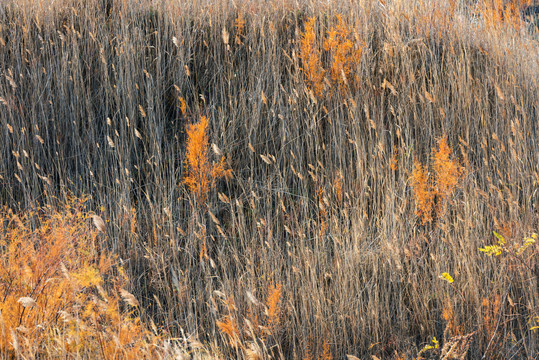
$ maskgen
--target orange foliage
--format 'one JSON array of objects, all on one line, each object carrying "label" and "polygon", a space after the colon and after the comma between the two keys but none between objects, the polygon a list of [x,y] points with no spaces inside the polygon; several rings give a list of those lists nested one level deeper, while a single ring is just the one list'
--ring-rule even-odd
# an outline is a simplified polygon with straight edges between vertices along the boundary
[{"label": "orange foliage", "polygon": [[323,351],[320,358],[322,360],[332,360],[332,356],[330,350],[329,344],[326,339],[325,339],[323,343]]},{"label": "orange foliage", "polygon": [[[331,353],[329,344],[326,339],[324,339],[322,345],[322,353],[316,358],[319,360],[332,360],[333,358]],[[305,354],[303,358],[303,360],[314,360],[315,358],[311,350],[311,346],[308,342],[305,348]]]},{"label": "orange foliage", "polygon": [[300,58],[303,65],[302,70],[311,88],[316,96],[319,97],[322,95],[325,72],[322,66],[321,53],[319,49],[314,31],[314,27],[316,19],[313,17],[308,19],[305,25],[305,31],[302,33],[300,43]]},{"label": "orange foliage", "polygon": [[[328,31],[327,36],[324,42],[324,50],[328,51],[331,56],[330,73],[332,82],[342,94],[348,86],[350,81],[354,80],[355,84],[359,82],[359,77],[356,70],[359,64],[363,50],[363,43],[360,41],[354,41],[350,28],[343,20],[341,15],[337,15],[337,25],[333,27]],[[356,74],[352,80],[351,74]]]},{"label": "orange foliage", "polygon": [[[99,242],[98,231],[90,223],[90,215],[82,211],[84,200],[71,199],[61,214],[46,208],[40,211],[46,215],[30,212],[17,215],[8,209],[0,209],[0,247],[3,253],[0,263],[0,292],[3,297],[0,307],[0,356],[29,358],[72,357],[71,356],[133,359],[156,356],[156,350],[150,344],[157,344],[160,340],[148,331],[138,316],[134,315],[138,308],[138,303],[132,295],[122,288],[127,285],[128,278],[114,256],[108,254],[97,246]],[[122,306],[122,299],[129,307]]]},{"label": "orange foliage", "polygon": [[180,96],[179,95],[178,99],[180,103],[180,108],[181,114],[185,116],[187,113],[187,106],[184,98]]},{"label": "orange foliage", "polygon": [[450,337],[463,335],[462,334],[464,330],[463,330],[462,326],[458,325],[457,321],[454,314],[453,307],[449,301],[443,304],[443,308],[442,317],[446,322],[446,328],[444,332],[444,337],[450,336]]},{"label": "orange foliage", "polygon": [[487,354],[491,356],[498,353],[500,344],[499,339],[501,334],[497,333],[498,322],[500,321],[500,316],[502,301],[501,297],[499,295],[495,295],[488,298],[482,298],[482,331],[486,339],[492,342],[491,346],[488,350]]},{"label": "orange foliage", "polygon": [[444,136],[438,143],[438,149],[433,149],[434,160],[432,166],[436,177],[435,190],[436,194],[439,198],[436,211],[438,216],[444,212],[446,205],[446,199],[451,195],[458,184],[464,172],[464,168],[457,162],[451,159],[452,150],[447,143],[447,136]]},{"label": "orange foliage", "polygon": [[241,45],[242,43],[242,39],[244,36],[245,20],[243,16],[243,13],[240,12],[240,13],[234,22],[234,27],[236,31],[236,33],[235,40],[236,44]]},{"label": "orange foliage", "polygon": [[457,0],[451,0],[447,1],[427,2],[421,2],[415,12],[416,19],[413,23],[414,28],[419,37],[433,38],[437,40],[442,40],[443,37],[447,37],[451,30],[454,23],[458,4]]},{"label": "orange foliage", "polygon": [[303,360],[314,360],[314,358],[309,348],[308,350],[307,348],[305,356],[304,355]]},{"label": "orange foliage", "polygon": [[224,321],[217,321],[217,325],[222,333],[228,336],[230,342],[233,346],[237,346],[239,333],[240,334],[238,326],[235,319],[232,317],[228,315],[222,320]]},{"label": "orange foliage", "polygon": [[343,200],[343,186],[344,186],[343,182],[343,178],[344,178],[341,172],[338,172],[334,177],[333,181],[335,193],[340,204]]},{"label": "orange foliage", "polygon": [[389,161],[389,165],[391,170],[396,171],[398,168],[398,151],[396,145],[395,145],[393,150],[393,154],[391,156]]},{"label": "orange foliage", "polygon": [[267,324],[270,328],[278,323],[280,314],[280,308],[279,304],[281,300],[281,294],[282,286],[279,282],[277,285],[270,285],[268,291],[269,289],[269,293],[266,301],[267,311]]},{"label": "orange foliage", "polygon": [[325,204],[326,200],[327,201],[325,197],[324,190],[322,186],[318,185],[317,193],[318,203],[318,215],[320,223],[319,233],[321,237],[322,236],[326,233],[328,226],[328,217],[329,217],[327,208]]},{"label": "orange foliage", "polygon": [[231,170],[226,168],[224,157],[216,164],[212,163],[210,159],[209,152],[208,119],[203,115],[198,123],[189,124],[187,128],[186,162],[187,172],[183,182],[187,185],[188,189],[194,193],[200,205],[205,205],[210,190],[213,186],[216,180],[222,177],[230,177],[232,173]]},{"label": "orange foliage", "polygon": [[416,205],[416,215],[422,219],[423,225],[432,221],[432,210],[434,202],[434,197],[435,193],[431,190],[432,186],[427,172],[420,163],[416,161],[414,164],[414,169],[412,173],[411,184],[414,191],[414,197]]},{"label": "orange foliage", "polygon": [[414,164],[414,168],[411,179],[411,184],[413,189],[416,206],[416,215],[422,219],[423,225],[433,221],[433,213],[435,201],[436,203],[435,213],[437,218],[441,217],[445,212],[447,205],[447,201],[453,193],[459,182],[465,174],[465,169],[455,160],[451,158],[452,150],[447,143],[447,135],[438,141],[438,147],[433,149],[433,155],[432,168],[434,172],[432,180],[425,168],[417,160]]},{"label": "orange foliage", "polygon": [[523,24],[523,21],[520,14],[524,8],[531,4],[531,0],[484,0],[478,3],[479,12],[487,28],[492,29],[511,28],[517,30],[521,28]]},{"label": "orange foliage", "polygon": [[[316,19],[313,17],[308,19],[305,25],[305,31],[301,34],[299,54],[303,65],[302,70],[307,80],[309,86],[317,98],[321,98],[325,81],[336,88],[342,96],[348,88],[359,86],[359,77],[357,69],[360,62],[363,51],[364,43],[360,40],[358,35],[351,32],[351,27],[345,23],[341,15],[336,15],[336,25],[331,27],[323,40],[323,50],[327,53],[329,61],[328,70],[324,69],[322,58],[322,53],[319,47],[314,30]],[[326,79],[326,74],[329,70],[329,79]]]}]

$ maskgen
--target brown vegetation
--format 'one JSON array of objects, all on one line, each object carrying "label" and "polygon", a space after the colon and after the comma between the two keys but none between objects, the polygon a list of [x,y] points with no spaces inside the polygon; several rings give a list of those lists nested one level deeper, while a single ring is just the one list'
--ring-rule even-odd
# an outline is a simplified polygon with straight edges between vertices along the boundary
[{"label": "brown vegetation", "polygon": [[116,358],[375,359],[531,359],[538,353],[539,309],[537,231],[539,227],[539,86],[538,29],[521,15],[523,1],[360,0],[356,1],[164,1],[115,0],[105,13],[100,0],[76,1],[9,0],[0,2],[0,204],[5,207],[0,216],[0,358]]}]

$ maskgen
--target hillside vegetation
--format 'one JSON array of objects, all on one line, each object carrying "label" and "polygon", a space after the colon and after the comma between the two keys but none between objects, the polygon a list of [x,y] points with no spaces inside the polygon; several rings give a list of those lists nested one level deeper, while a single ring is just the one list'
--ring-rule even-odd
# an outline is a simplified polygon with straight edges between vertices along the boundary
[{"label": "hillside vegetation", "polygon": [[132,359],[155,358],[204,359],[534,359],[539,352],[539,48],[539,32],[528,0],[433,1],[429,0],[275,0],[265,1],[155,0],[77,1],[8,0],[0,2],[0,315],[0,359]]}]

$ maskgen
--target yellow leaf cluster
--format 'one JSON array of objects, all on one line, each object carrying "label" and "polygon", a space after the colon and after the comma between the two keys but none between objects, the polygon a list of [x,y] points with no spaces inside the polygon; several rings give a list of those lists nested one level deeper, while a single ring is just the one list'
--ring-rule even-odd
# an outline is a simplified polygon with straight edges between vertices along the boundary
[{"label": "yellow leaf cluster", "polygon": [[420,352],[419,351],[418,356],[430,350],[435,350],[439,348],[439,343],[435,336],[433,337],[431,341],[432,344],[428,344],[424,346]]},{"label": "yellow leaf cluster", "polygon": [[454,280],[450,274],[446,272],[445,272],[443,273],[442,273],[440,277],[450,283],[453,283],[454,281]]},{"label": "yellow leaf cluster", "polygon": [[534,245],[539,237],[538,233],[534,233],[529,237],[524,237],[522,244],[518,248],[514,250],[507,245],[505,238],[501,235],[494,231],[493,233],[498,240],[498,244],[491,245],[487,245],[482,248],[479,248],[479,250],[489,256],[498,256],[503,253],[507,253],[518,256],[522,255],[528,248]]}]

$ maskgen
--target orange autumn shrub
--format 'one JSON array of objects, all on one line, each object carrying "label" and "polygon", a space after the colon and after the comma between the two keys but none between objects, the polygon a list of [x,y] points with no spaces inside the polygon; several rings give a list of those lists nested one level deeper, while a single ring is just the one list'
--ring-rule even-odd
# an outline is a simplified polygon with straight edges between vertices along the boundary
[{"label": "orange autumn shrub", "polygon": [[416,206],[416,215],[422,220],[422,224],[424,225],[432,221],[432,210],[434,203],[434,196],[435,194],[432,190],[432,184],[429,175],[420,162],[414,162],[414,168],[411,179],[411,183],[414,193],[414,198]]},{"label": "orange autumn shrub", "polygon": [[411,181],[411,185],[413,189],[417,215],[421,220],[423,225],[432,222],[435,218],[439,218],[446,212],[448,201],[465,174],[465,168],[456,160],[452,156],[452,150],[447,141],[447,136],[444,136],[438,141],[437,148],[433,148],[431,166],[433,172],[432,177],[429,173],[427,167],[416,161],[412,172]]},{"label": "orange autumn shrub", "polygon": [[351,84],[357,85],[359,82],[359,75],[356,70],[359,65],[363,51],[364,44],[357,35],[355,37],[349,25],[345,23],[341,15],[337,15],[336,19],[337,23],[328,30],[326,38],[324,42],[324,50],[331,55],[330,72],[332,83],[342,95],[347,89]]},{"label": "orange autumn shrub", "polygon": [[305,76],[308,85],[317,97],[321,97],[324,86],[323,82],[325,75],[325,71],[322,65],[321,54],[314,30],[316,19],[312,17],[306,22],[304,31],[301,35],[300,44],[300,51],[299,53],[302,64],[302,68],[301,69]]},{"label": "orange autumn shrub", "polygon": [[271,328],[277,325],[279,321],[279,318],[281,310],[280,306],[281,298],[282,285],[279,283],[275,285],[271,284],[268,288],[268,296],[266,300],[267,316],[267,327]]},{"label": "orange autumn shrub", "polygon": [[184,179],[184,183],[195,196],[200,205],[205,205],[208,195],[216,180],[222,177],[231,177],[232,171],[226,167],[225,160],[223,156],[217,164],[213,163],[210,158],[209,149],[208,118],[203,115],[199,122],[187,125],[187,134],[186,157],[185,163],[187,169],[187,173]]},{"label": "orange autumn shrub", "polygon": [[85,201],[73,199],[68,202],[61,213],[44,207],[39,213],[29,212],[17,214],[6,208],[0,210],[0,295],[0,357],[32,358],[71,357],[117,359],[153,358],[157,355],[156,345],[160,338],[148,330],[139,317],[139,305],[135,297],[126,290],[128,278],[116,257],[101,249],[99,245],[103,236],[92,224],[89,214],[83,211]]},{"label": "orange autumn shrub", "polygon": [[321,48],[315,32],[316,17],[309,18],[305,25],[305,30],[300,34],[299,55],[302,65],[301,69],[305,77],[307,85],[317,98],[321,99],[326,84],[328,85],[331,94],[336,93],[343,95],[347,90],[358,87],[360,81],[358,69],[365,44],[352,26],[344,21],[339,13],[335,18],[335,24],[329,28],[321,41],[323,47]]},{"label": "orange autumn shrub", "polygon": [[432,167],[437,180],[434,185],[434,189],[438,199],[436,210],[437,217],[445,212],[447,204],[447,201],[457,187],[459,182],[465,173],[465,169],[459,162],[452,158],[452,150],[447,141],[447,135],[438,141],[438,148],[433,150],[433,156]]}]

